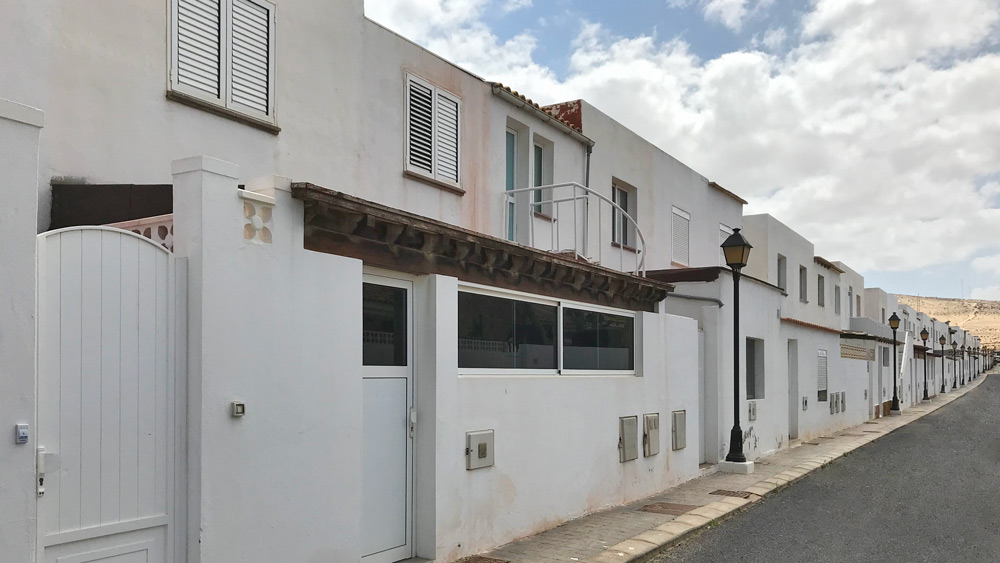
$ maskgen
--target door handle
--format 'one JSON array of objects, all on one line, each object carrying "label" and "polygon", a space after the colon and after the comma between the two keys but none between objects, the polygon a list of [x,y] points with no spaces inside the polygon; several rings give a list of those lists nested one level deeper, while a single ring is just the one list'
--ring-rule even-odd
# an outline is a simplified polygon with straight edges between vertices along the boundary
[{"label": "door handle", "polygon": [[413,439],[415,432],[415,428],[417,420],[417,416],[416,409],[411,407],[408,414],[408,425],[409,437]]},{"label": "door handle", "polygon": [[45,492],[44,485],[44,478],[46,473],[50,471],[56,471],[60,468],[61,462],[60,456],[54,452],[46,452],[44,446],[40,445],[36,451],[37,494],[39,497],[44,496]]}]

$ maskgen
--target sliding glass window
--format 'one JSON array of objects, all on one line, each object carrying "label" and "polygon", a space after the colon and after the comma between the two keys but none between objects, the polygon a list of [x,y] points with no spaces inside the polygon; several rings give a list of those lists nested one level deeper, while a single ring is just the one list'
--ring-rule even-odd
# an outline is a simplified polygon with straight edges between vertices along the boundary
[{"label": "sliding glass window", "polygon": [[617,315],[601,312],[563,307],[563,368],[569,370],[634,371],[634,317]]},{"label": "sliding glass window", "polygon": [[460,368],[557,369],[556,333],[557,329],[558,308],[553,305],[547,305],[474,293],[460,292],[458,302],[458,363]]}]

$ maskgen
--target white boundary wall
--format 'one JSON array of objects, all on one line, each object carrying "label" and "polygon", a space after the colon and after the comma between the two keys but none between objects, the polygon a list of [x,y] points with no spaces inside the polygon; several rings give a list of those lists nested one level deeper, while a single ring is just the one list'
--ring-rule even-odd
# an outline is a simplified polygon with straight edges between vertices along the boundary
[{"label": "white boundary wall", "polygon": [[[0,524],[0,551],[5,561],[33,562],[36,534],[35,465],[36,432],[35,417],[35,334],[36,250],[35,246],[39,136],[43,121],[42,111],[0,99],[0,191],[4,198],[0,213],[0,252],[3,266],[0,270],[0,431]],[[29,423],[30,438],[27,444],[14,444],[13,430],[16,423]]]}]

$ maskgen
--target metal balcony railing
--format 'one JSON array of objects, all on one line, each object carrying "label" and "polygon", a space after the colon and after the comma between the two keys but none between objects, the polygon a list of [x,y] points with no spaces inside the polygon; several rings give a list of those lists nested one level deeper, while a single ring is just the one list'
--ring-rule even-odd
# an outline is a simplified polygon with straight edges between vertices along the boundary
[{"label": "metal balcony railing", "polygon": [[[634,218],[624,209],[606,196],[592,189],[574,182],[563,183],[509,190],[504,191],[504,223],[508,239],[536,248],[556,253],[572,253],[576,259],[580,258],[612,268],[616,257],[618,269],[640,276],[645,276],[646,242]],[[536,223],[548,223],[548,227],[541,227],[541,231],[547,231],[547,241],[539,235]],[[597,219],[596,241],[592,239],[591,221]],[[635,248],[619,242],[633,240],[637,243]],[[609,263],[604,262],[605,252],[610,252]],[[596,256],[590,253],[591,244],[596,247]],[[604,226],[605,222],[610,223],[606,234]],[[564,245],[567,239],[572,243]]]}]

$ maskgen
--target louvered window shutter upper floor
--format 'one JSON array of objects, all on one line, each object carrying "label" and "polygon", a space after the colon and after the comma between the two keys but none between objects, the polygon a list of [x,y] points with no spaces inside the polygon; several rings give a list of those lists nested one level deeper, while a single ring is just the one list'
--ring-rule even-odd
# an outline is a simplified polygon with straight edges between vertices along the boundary
[{"label": "louvered window shutter upper floor", "polygon": [[423,172],[427,174],[433,174],[434,154],[434,107],[433,89],[411,78],[408,81],[407,109],[408,113],[407,132],[407,168]]},{"label": "louvered window shutter upper floor", "polygon": [[271,23],[272,19],[271,8],[267,5],[250,0],[232,0],[231,25],[231,54],[230,98],[234,102],[266,115],[270,113],[271,81]]},{"label": "louvered window shutter upper floor", "polygon": [[684,265],[690,265],[689,234],[690,217],[684,213],[674,209],[672,220],[672,261]]},{"label": "louvered window shutter upper floor", "polygon": [[177,0],[175,53],[176,67],[176,82],[194,89],[213,98],[222,98],[221,86],[224,70],[223,51],[221,47],[223,17],[220,0]]},{"label": "louvered window shutter upper floor", "polygon": [[459,179],[459,102],[451,96],[438,91],[436,99],[435,131],[436,167],[435,175],[438,179],[458,183]]}]

